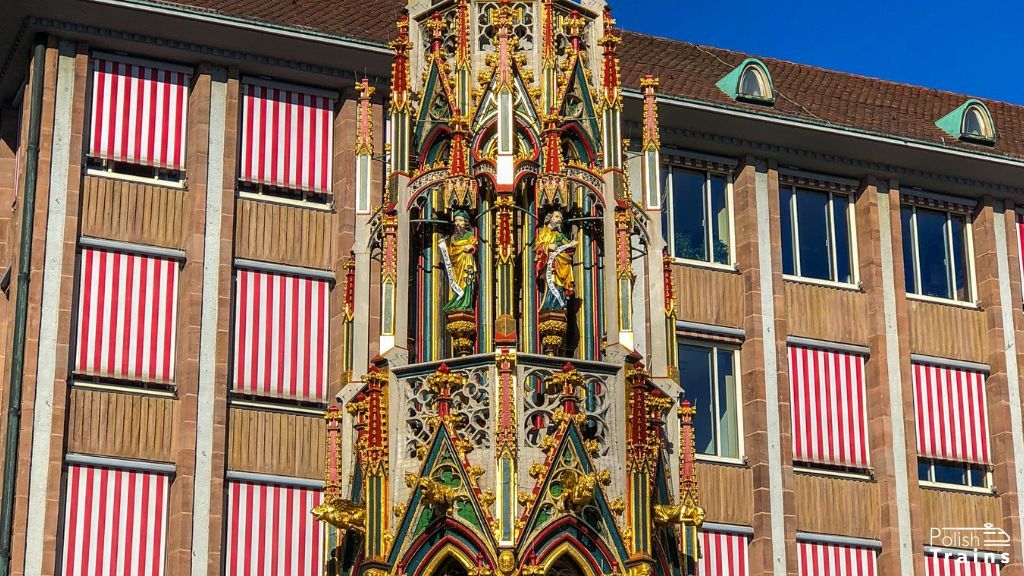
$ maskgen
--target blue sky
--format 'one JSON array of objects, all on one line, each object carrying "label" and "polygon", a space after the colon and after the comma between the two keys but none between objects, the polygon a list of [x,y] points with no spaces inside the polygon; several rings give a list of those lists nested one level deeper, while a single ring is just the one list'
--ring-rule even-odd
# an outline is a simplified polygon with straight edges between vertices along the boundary
[{"label": "blue sky", "polygon": [[1024,2],[1011,0],[777,0],[773,2],[749,0],[610,0],[615,18],[621,27],[640,32],[818,66],[842,71],[1024,105],[1024,74],[1020,74],[1020,60],[1024,55]]}]

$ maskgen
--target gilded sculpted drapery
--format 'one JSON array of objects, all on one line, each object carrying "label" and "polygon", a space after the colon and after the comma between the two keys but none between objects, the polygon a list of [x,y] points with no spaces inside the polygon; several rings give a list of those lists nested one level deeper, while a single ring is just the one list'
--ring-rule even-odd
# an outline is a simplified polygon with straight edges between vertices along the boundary
[{"label": "gilded sculpted drapery", "polygon": [[475,282],[477,274],[476,256],[478,241],[473,229],[467,225],[464,217],[456,216],[456,231],[443,243],[442,250],[447,250],[448,256],[445,265],[448,269],[451,292],[450,298],[443,308],[444,312],[455,311],[473,311],[473,301]]},{"label": "gilded sculpted drapery", "polygon": [[570,298],[574,295],[575,287],[572,263],[576,242],[571,240],[561,230],[561,212],[553,212],[546,220],[546,224],[537,231],[535,242],[537,272],[543,285],[543,298],[540,310],[566,310]]}]

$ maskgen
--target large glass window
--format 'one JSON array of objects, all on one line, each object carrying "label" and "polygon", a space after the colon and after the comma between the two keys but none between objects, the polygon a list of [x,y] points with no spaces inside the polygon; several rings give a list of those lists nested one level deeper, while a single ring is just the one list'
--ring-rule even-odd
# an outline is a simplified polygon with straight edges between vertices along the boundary
[{"label": "large glass window", "polygon": [[670,251],[677,258],[728,265],[732,263],[731,232],[728,180],[726,176],[705,171],[699,171],[670,166],[664,166],[662,182],[667,199],[663,228]]},{"label": "large glass window", "polygon": [[963,214],[920,208],[913,206],[903,206],[901,216],[906,292],[920,295],[962,301],[971,301],[973,297],[970,278],[970,256],[967,218]]},{"label": "large glass window", "polygon": [[694,422],[697,452],[701,454],[731,458],[740,458],[740,444],[738,383],[735,351],[731,349],[688,343],[679,345],[679,365],[681,382],[687,399],[695,406],[697,412]]},{"label": "large glass window", "polygon": [[982,464],[946,461],[927,458],[919,458],[918,462],[919,478],[921,482],[932,484],[981,488],[985,489],[990,487],[990,480],[989,467]]},{"label": "large glass window", "polygon": [[846,283],[854,283],[853,241],[851,233],[852,203],[849,195],[830,192],[825,192],[786,186],[780,190],[780,209],[782,236],[783,274]]}]

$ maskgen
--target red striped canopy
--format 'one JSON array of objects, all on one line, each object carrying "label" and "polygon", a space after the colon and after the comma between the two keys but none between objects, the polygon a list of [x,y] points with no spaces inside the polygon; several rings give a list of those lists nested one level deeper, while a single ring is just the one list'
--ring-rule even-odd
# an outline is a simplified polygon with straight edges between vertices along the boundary
[{"label": "red striped canopy", "polygon": [[1016,223],[1018,247],[1018,257],[1019,269],[1022,281],[1024,281],[1024,213],[1018,211],[1015,213],[1016,219]]},{"label": "red striped canopy", "polygon": [[184,169],[187,120],[189,74],[178,70],[101,58],[93,60],[91,121],[88,148],[90,156],[142,165],[178,169]]},{"label": "red striped canopy", "polygon": [[225,551],[226,559],[225,576],[319,576],[323,573],[325,534],[322,524],[310,514],[310,510],[322,501],[321,492],[314,490],[274,485],[228,481],[228,537]]},{"label": "red striped canopy", "polygon": [[862,547],[808,542],[798,542],[798,550],[799,572],[800,576],[873,576],[877,575],[876,550]]},{"label": "red striped canopy", "polygon": [[941,554],[926,556],[926,576],[999,576],[1001,564],[992,562],[972,561],[959,561],[959,555],[952,555],[948,558]]},{"label": "red striped canopy", "polygon": [[944,460],[978,463],[990,463],[988,420],[985,387],[985,375],[980,372],[962,369],[915,363],[913,369],[917,447],[919,456]]},{"label": "red striped canopy", "polygon": [[290,87],[275,87],[259,84],[243,84],[242,150],[240,176],[243,181],[276,186],[288,189],[330,193],[332,181],[331,159],[332,155],[334,98],[310,94]]},{"label": "red striped canopy", "polygon": [[73,576],[99,574],[122,574],[126,576],[163,576],[164,570],[169,477],[163,474],[116,469],[72,465],[68,466],[63,536],[63,576]]},{"label": "red striped canopy", "polygon": [[749,576],[748,550],[749,539],[746,535],[724,532],[701,530],[700,535],[700,543],[702,556],[698,562],[698,576]]},{"label": "red striped canopy", "polygon": [[864,375],[864,358],[858,355],[819,349],[789,346],[789,372],[791,385],[792,431],[794,459],[798,461],[863,468],[869,468],[868,432],[866,416],[866,393]]},{"label": "red striped canopy", "polygon": [[75,369],[76,373],[146,381],[173,382],[174,376],[178,278],[179,272],[178,263],[173,260],[95,249],[84,248],[82,252],[79,289],[78,322]]},{"label": "red striped canopy", "polygon": [[237,392],[282,398],[323,401],[327,398],[328,304],[329,288],[326,281],[238,269],[236,281],[235,362],[233,387]]}]

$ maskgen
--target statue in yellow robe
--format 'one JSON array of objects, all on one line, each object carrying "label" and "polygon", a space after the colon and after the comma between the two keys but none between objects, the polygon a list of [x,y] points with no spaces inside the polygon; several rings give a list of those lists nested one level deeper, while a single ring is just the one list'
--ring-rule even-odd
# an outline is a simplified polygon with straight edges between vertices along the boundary
[{"label": "statue in yellow robe", "polygon": [[536,271],[543,288],[543,297],[540,310],[565,310],[574,294],[575,287],[572,263],[577,243],[562,232],[563,216],[561,211],[556,210],[546,216],[542,227],[537,231],[534,244],[536,267]]},{"label": "statue in yellow robe", "polygon": [[470,311],[474,310],[473,299],[477,271],[476,256],[478,241],[473,227],[469,225],[469,215],[464,211],[456,211],[453,221],[455,229],[452,235],[441,242],[439,246],[445,268],[448,274],[451,293],[448,301],[443,307],[444,312],[457,311]]}]

